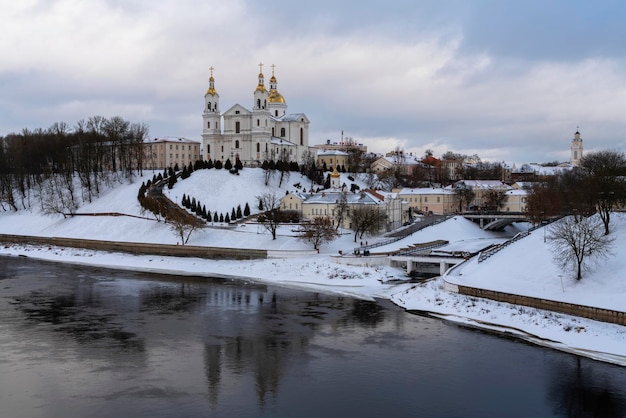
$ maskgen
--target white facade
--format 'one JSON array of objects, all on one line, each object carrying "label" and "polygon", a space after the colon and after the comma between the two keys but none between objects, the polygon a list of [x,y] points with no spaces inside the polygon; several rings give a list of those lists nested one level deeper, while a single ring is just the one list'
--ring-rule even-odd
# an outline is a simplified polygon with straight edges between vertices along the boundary
[{"label": "white facade", "polygon": [[278,91],[276,77],[272,74],[269,91],[265,86],[261,63],[261,71],[258,76],[258,83],[253,93],[252,111],[239,104],[235,104],[223,113],[220,113],[219,96],[215,88],[213,74],[209,80],[209,88],[206,93],[203,116],[202,151],[203,158],[224,161],[230,159],[233,165],[238,158],[246,166],[258,166],[265,160],[300,162],[305,151],[309,151],[309,120],[304,113],[288,114],[286,101]]},{"label": "white facade", "polygon": [[571,143],[571,149],[570,164],[574,166],[578,166],[583,157],[583,141],[578,130],[577,130],[573,139]]}]

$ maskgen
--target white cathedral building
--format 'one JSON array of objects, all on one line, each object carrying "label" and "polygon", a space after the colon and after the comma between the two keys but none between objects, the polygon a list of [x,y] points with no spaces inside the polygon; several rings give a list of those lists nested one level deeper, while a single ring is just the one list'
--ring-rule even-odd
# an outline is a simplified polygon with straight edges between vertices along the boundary
[{"label": "white cathedral building", "polygon": [[205,100],[203,116],[202,153],[205,160],[211,159],[225,161],[229,158],[234,165],[238,158],[245,166],[258,166],[265,160],[300,162],[305,151],[309,151],[309,120],[304,113],[287,114],[287,104],[284,98],[277,90],[277,82],[274,72],[276,66],[272,65],[272,75],[267,89],[264,83],[263,64],[259,64],[260,69],[257,86],[253,93],[253,106],[251,111],[239,104],[235,104],[223,113],[220,113],[220,98],[217,92],[213,75],[213,67],[210,68],[209,88],[204,96]]}]

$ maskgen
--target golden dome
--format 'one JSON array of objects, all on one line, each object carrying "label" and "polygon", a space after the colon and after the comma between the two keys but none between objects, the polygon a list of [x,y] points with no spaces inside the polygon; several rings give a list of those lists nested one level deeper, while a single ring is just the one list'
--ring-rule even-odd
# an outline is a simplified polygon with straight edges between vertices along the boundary
[{"label": "golden dome", "polygon": [[340,173],[336,170],[336,166],[335,168],[334,166],[333,171],[331,174],[331,177],[334,178],[338,178],[340,177]]},{"label": "golden dome", "polygon": [[265,93],[267,91],[263,84],[258,84],[257,89],[256,87],[255,91],[259,91],[263,93]]},{"label": "golden dome", "polygon": [[270,83],[276,83],[277,81],[274,75],[272,75],[272,77],[270,79]]},{"label": "golden dome", "polygon": [[276,90],[271,90],[269,95],[268,98],[268,102],[271,103],[279,103],[284,104],[285,100],[283,96]]},{"label": "golden dome", "polygon": [[210,87],[207,91],[206,95],[210,95],[209,94],[213,96],[217,95],[217,92],[215,88],[214,87]]}]

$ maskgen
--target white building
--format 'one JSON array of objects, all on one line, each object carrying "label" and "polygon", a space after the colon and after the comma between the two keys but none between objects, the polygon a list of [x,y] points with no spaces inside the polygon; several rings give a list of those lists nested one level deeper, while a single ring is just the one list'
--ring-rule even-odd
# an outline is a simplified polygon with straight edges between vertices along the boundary
[{"label": "white building", "polygon": [[570,164],[573,166],[578,166],[583,158],[583,141],[580,136],[580,132],[577,130],[573,139],[572,138],[571,147]]},{"label": "white building", "polygon": [[202,153],[205,160],[211,159],[224,161],[229,158],[234,165],[237,158],[246,166],[258,166],[265,160],[300,162],[304,152],[309,150],[309,120],[304,113],[287,114],[287,102],[277,89],[277,81],[274,75],[274,65],[272,65],[272,74],[268,91],[264,84],[263,64],[259,64],[260,70],[257,86],[253,93],[252,111],[239,104],[235,104],[223,113],[220,113],[220,97],[216,90],[212,66],[209,87],[204,97],[202,142],[203,146]]}]

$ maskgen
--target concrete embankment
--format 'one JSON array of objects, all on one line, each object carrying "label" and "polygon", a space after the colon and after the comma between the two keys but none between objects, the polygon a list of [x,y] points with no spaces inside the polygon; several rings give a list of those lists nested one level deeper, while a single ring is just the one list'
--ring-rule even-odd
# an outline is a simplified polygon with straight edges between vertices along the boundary
[{"label": "concrete embankment", "polygon": [[140,255],[158,255],[180,257],[194,257],[210,259],[233,259],[237,260],[254,259],[263,259],[268,258],[268,251],[259,249],[224,248],[218,247],[188,246],[131,242],[121,242],[55,237],[43,237],[0,234],[0,242],[13,244],[54,246],[86,249],[100,251],[121,252]]}]

